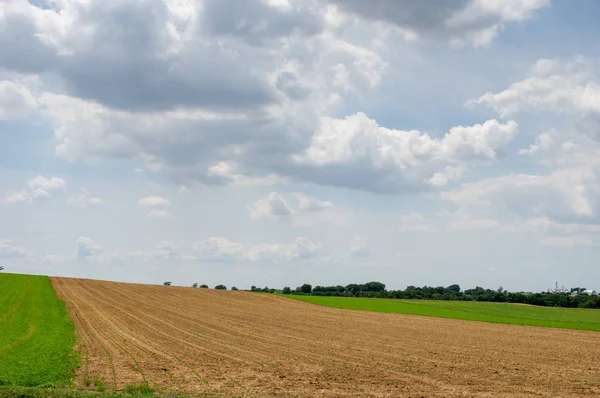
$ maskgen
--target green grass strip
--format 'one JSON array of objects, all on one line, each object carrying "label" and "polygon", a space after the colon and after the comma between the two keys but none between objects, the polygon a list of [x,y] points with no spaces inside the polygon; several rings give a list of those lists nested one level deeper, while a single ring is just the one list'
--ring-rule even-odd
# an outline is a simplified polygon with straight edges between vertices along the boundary
[{"label": "green grass strip", "polygon": [[[177,395],[163,394],[155,392],[141,392],[134,388],[119,392],[104,393],[80,391],[67,389],[49,388],[21,387],[13,387],[0,387],[0,398],[147,398],[151,397],[158,398],[191,398],[191,396],[185,395]],[[207,395],[195,396],[195,398],[222,398],[221,396]],[[236,398],[234,396],[230,398]]]},{"label": "green grass strip", "polygon": [[521,325],[582,330],[600,331],[600,310],[578,309],[529,306],[516,304],[464,301],[395,300],[383,299],[332,297],[322,296],[291,295],[286,297],[314,304],[337,308],[392,313],[416,315],[465,320]]},{"label": "green grass strip", "polygon": [[29,386],[66,386],[70,384],[73,375],[79,364],[79,355],[73,349],[76,342],[75,328],[70,318],[65,304],[57,298],[49,278],[45,276],[20,275],[0,273],[0,385]]}]

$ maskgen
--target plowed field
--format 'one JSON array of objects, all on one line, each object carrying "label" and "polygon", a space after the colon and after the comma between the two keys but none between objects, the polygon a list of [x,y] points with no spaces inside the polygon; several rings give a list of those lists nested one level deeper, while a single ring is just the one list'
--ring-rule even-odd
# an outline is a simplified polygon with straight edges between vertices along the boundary
[{"label": "plowed field", "polygon": [[58,296],[67,301],[82,341],[83,364],[77,381],[83,389],[85,380],[100,377],[111,390],[146,381],[167,391],[255,397],[492,397],[600,397],[600,333],[462,321],[405,315],[344,310],[317,306],[272,295],[199,289],[128,284],[87,280],[52,278]]}]

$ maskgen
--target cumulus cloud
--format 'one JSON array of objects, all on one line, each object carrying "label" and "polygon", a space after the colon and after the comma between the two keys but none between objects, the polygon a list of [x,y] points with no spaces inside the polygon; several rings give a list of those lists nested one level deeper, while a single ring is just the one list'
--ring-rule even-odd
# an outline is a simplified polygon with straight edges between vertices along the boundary
[{"label": "cumulus cloud", "polygon": [[521,149],[519,152],[520,155],[532,155],[542,150],[548,150],[554,148],[557,144],[560,139],[558,131],[550,131],[538,135],[535,140],[535,143],[531,145],[526,149]]},{"label": "cumulus cloud", "polygon": [[243,2],[207,0],[176,5],[170,1],[153,0],[144,5],[131,0],[112,0],[100,6],[94,2],[56,2],[46,9],[27,2],[14,0],[0,4],[2,32],[0,67],[18,73],[37,73],[63,82],[61,92],[35,92],[36,106],[53,127],[57,143],[55,154],[73,162],[112,159],[142,160],[145,170],[166,174],[182,186],[198,181],[208,184],[273,184],[294,180],[380,192],[410,192],[447,186],[463,177],[467,162],[489,162],[499,157],[517,131],[516,123],[490,120],[482,124],[454,127],[442,138],[433,138],[421,132],[386,129],[361,113],[338,119],[325,116],[340,113],[345,93],[361,94],[379,85],[387,67],[379,45],[364,44],[381,41],[378,26],[365,26],[359,35],[344,34],[346,24],[353,25],[351,15],[387,23],[418,35],[480,44],[488,42],[508,21],[522,21],[549,2],[544,0],[512,0],[505,5],[476,0],[438,4],[409,1],[385,2],[291,0],[288,7],[257,0]]},{"label": "cumulus cloud", "polygon": [[149,197],[142,198],[138,201],[138,205],[151,208],[154,207],[170,207],[172,204],[170,200],[166,198],[158,196],[152,195],[147,196]]},{"label": "cumulus cloud", "polygon": [[[93,3],[59,2],[44,9],[21,0],[2,3],[2,25],[11,27],[0,44],[3,55],[0,66],[18,72],[35,72],[58,77],[64,84],[64,94],[41,92],[36,99],[42,114],[51,121],[58,143],[55,153],[71,161],[87,161],[93,159],[143,159],[148,170],[168,174],[181,183],[189,180],[215,184],[238,183],[274,183],[285,178],[285,167],[291,156],[307,146],[322,114],[340,105],[340,93],[350,89],[359,90],[377,85],[386,64],[375,51],[347,41],[322,16],[322,9],[299,2],[288,8],[268,4],[261,0],[249,1],[230,9],[227,2],[205,1],[176,6],[171,2],[154,0],[143,6],[134,1],[114,1],[99,7]],[[340,65],[344,65],[345,88],[333,83],[340,72]],[[215,165],[236,165],[228,171]],[[32,71],[32,60],[39,60]],[[21,54],[27,48],[27,58]]]},{"label": "cumulus cloud", "polygon": [[281,197],[277,192],[270,193],[266,199],[258,200],[249,206],[250,216],[252,218],[259,219],[272,217],[275,218],[284,218],[290,216],[294,212],[290,208],[286,200]]},{"label": "cumulus cloud", "polygon": [[249,214],[250,218],[258,220],[271,219],[290,222],[293,226],[307,226],[322,223],[341,225],[345,223],[347,219],[347,214],[340,209],[335,208],[331,202],[323,200],[300,193],[294,193],[280,194],[276,192],[272,192],[266,198],[258,200],[248,206]]},{"label": "cumulus cloud", "polygon": [[28,185],[33,189],[39,189],[51,192],[65,187],[65,179],[55,177],[47,178],[43,176],[39,175],[32,179],[28,181]]},{"label": "cumulus cloud", "polygon": [[84,260],[88,258],[92,258],[98,255],[103,252],[104,248],[94,242],[91,238],[84,236],[80,236],[76,242],[77,247],[76,254],[77,258]]},{"label": "cumulus cloud", "polygon": [[1,199],[1,202],[7,204],[23,203],[27,203],[31,201],[30,194],[26,191],[22,191],[24,190],[18,191],[12,190],[8,192],[8,193],[5,197]]},{"label": "cumulus cloud", "polygon": [[149,197],[141,198],[138,202],[138,206],[144,207],[148,209],[148,217],[151,218],[161,219],[170,218],[171,214],[165,209],[171,207],[172,203],[169,199],[160,196],[152,195],[147,196]]},{"label": "cumulus cloud", "polygon": [[66,183],[64,179],[56,177],[51,177],[49,178],[39,175],[28,181],[29,190],[11,190],[4,198],[0,198],[0,203],[10,204],[21,203],[31,203],[46,200],[52,198],[55,192],[64,188]]},{"label": "cumulus cloud", "polygon": [[316,198],[301,194],[296,194],[296,197],[299,201],[298,205],[298,209],[301,211],[313,212],[317,211],[321,211],[331,209],[335,206],[329,201],[320,200]]},{"label": "cumulus cloud", "polygon": [[17,246],[10,240],[2,239],[4,240],[0,240],[0,259],[20,259],[24,258],[28,256],[27,250],[21,247]]},{"label": "cumulus cloud", "polygon": [[583,58],[578,58],[573,61],[551,60],[540,59],[532,69],[532,76],[512,84],[504,90],[497,93],[489,92],[468,102],[469,105],[485,104],[497,111],[503,118],[524,111],[553,112],[569,115],[585,116],[600,115],[600,87],[592,70],[596,69],[592,62]]},{"label": "cumulus cloud", "polygon": [[194,252],[199,258],[208,261],[218,261],[229,262],[238,259],[243,253],[245,249],[243,244],[235,243],[223,238],[215,237],[211,237],[202,241],[198,241],[193,244]]},{"label": "cumulus cloud", "polygon": [[600,116],[600,90],[593,73],[593,63],[583,57],[570,61],[541,59],[531,69],[531,77],[513,84],[505,90],[498,93],[488,93],[470,102],[474,104],[487,104],[504,116],[522,112],[550,112],[563,122],[573,121],[573,127],[565,131],[554,129],[540,133],[529,147],[520,150],[519,154],[538,158],[549,170],[542,174],[515,173],[463,184],[459,188],[442,193],[440,197],[461,205],[494,207],[508,209],[523,217],[546,217],[552,221],[564,224],[577,223],[600,224],[600,146],[597,126],[594,130],[586,128],[586,121],[593,121]]},{"label": "cumulus cloud", "polygon": [[98,197],[91,197],[87,189],[82,188],[79,194],[70,198],[67,203],[71,206],[75,207],[86,208],[92,206],[100,205],[104,204],[104,200]]},{"label": "cumulus cloud", "polygon": [[517,124],[513,121],[503,124],[495,120],[489,120],[482,124],[454,127],[441,138],[433,138],[416,130],[406,131],[389,129],[381,126],[374,120],[368,118],[363,112],[343,119],[324,118],[319,130],[314,136],[310,146],[303,155],[296,157],[298,167],[297,176],[321,183],[384,192],[397,192],[423,190],[430,186],[442,186],[458,179],[466,162],[490,161],[501,155],[505,147],[517,133]]},{"label": "cumulus cloud", "polygon": [[500,205],[524,216],[547,216],[552,219],[559,220],[574,220],[595,219],[598,215],[598,205],[600,201],[600,188],[597,175],[586,170],[557,170],[546,176],[519,174],[515,174],[483,180],[478,182],[464,184],[455,190],[442,193],[441,198],[463,205],[477,205],[481,206]]},{"label": "cumulus cloud", "polygon": [[317,255],[322,246],[304,237],[297,238],[295,242],[291,244],[269,243],[262,243],[251,245],[246,245],[229,241],[223,238],[212,237],[208,239],[194,243],[194,252],[199,259],[207,261],[226,262],[231,262],[241,260],[262,262],[269,261],[285,261],[307,259],[311,258]]},{"label": "cumulus cloud", "polygon": [[456,44],[471,44],[475,46],[488,44],[504,27],[506,23],[523,21],[531,17],[534,11],[549,5],[551,0],[519,0],[501,1],[473,0],[447,1],[441,2],[433,0],[373,0],[368,2],[360,0],[332,0],[332,3],[338,5],[341,9],[366,19],[393,24],[404,31],[408,38],[412,38],[421,36],[449,41]]}]

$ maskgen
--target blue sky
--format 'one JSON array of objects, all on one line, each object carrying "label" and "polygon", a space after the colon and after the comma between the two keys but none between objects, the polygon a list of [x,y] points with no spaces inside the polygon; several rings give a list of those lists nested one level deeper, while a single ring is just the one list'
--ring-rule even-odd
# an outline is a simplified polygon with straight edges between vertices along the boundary
[{"label": "blue sky", "polygon": [[563,285],[597,288],[600,273],[594,261],[600,253],[600,164],[599,5],[594,1],[513,0],[498,2],[478,0],[447,1],[373,0],[368,7],[360,0],[166,0],[89,2],[76,0],[10,1],[0,3],[0,260],[8,271],[153,283],[170,280],[177,284],[297,286],[302,283],[333,284],[381,280],[391,288],[419,285],[501,286],[510,290],[543,291],[558,281]]}]

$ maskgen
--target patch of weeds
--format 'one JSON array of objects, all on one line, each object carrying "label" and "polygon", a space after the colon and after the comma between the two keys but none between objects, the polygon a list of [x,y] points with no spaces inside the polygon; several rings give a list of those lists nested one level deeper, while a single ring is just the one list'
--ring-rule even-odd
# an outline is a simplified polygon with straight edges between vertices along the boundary
[{"label": "patch of weeds", "polygon": [[94,377],[93,383],[96,389],[96,391],[100,392],[104,392],[106,389],[106,383],[102,380],[100,378],[96,377],[95,379]]},{"label": "patch of weeds", "polygon": [[150,395],[154,393],[154,389],[147,384],[149,383],[140,383],[142,384],[132,385],[127,385],[124,391],[126,394],[133,395],[139,394],[142,395]]}]

